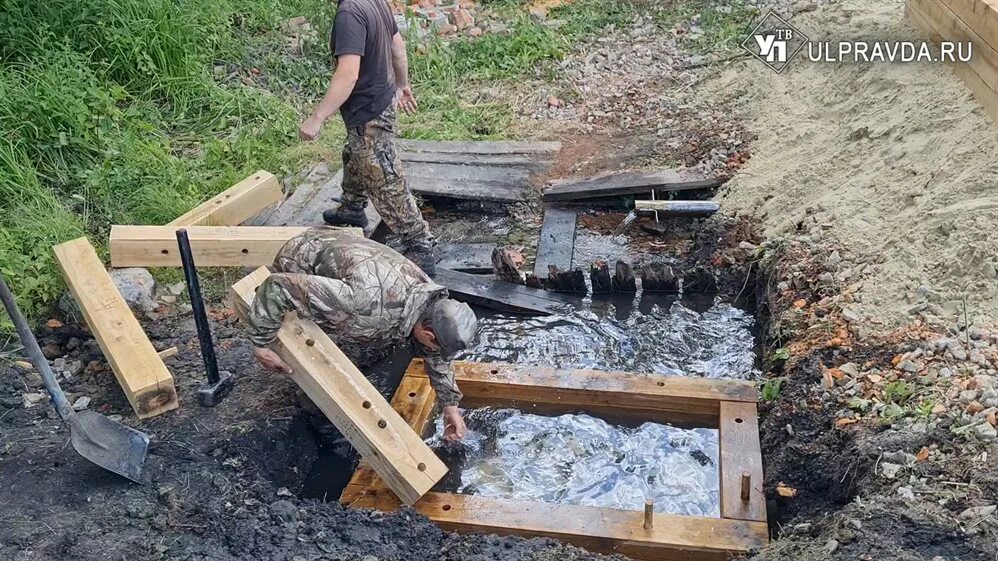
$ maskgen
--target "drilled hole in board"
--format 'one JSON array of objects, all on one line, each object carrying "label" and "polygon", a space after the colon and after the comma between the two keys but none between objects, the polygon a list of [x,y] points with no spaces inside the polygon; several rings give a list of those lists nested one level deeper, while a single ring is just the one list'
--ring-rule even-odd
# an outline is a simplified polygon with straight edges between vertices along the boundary
[{"label": "drilled hole in board", "polygon": [[362,403],[362,407],[365,409],[370,409],[372,405],[373,404],[369,401],[365,401]]},{"label": "drilled hole in board", "polygon": [[663,387],[665,386],[665,382],[660,381],[656,383],[658,386]]},{"label": "drilled hole in board", "polygon": [[387,427],[387,421],[383,419],[382,419],[378,421],[378,426],[383,429]]},{"label": "drilled hole in board", "polygon": [[736,418],[735,421],[737,423],[742,423],[744,422],[742,418]]},{"label": "drilled hole in board", "polygon": [[244,248],[244,249],[241,250],[241,253],[246,254],[250,253],[249,252],[249,250]]},{"label": "drilled hole in board", "polygon": [[498,374],[499,371],[496,369],[494,369],[490,371],[492,375]]},{"label": "drilled hole in board", "polygon": [[448,505],[446,504],[442,506],[442,510],[447,511],[451,510],[451,505]]},{"label": "drilled hole in board", "polygon": [[311,347],[315,345],[315,340],[313,339],[307,339],[306,341],[306,345]]},{"label": "drilled hole in board", "polygon": [[426,464],[421,462],[417,465],[417,469],[421,472],[424,472],[427,468]]},{"label": "drilled hole in board", "polygon": [[168,255],[169,254],[169,250],[165,249],[164,249],[160,252],[164,255]]},{"label": "drilled hole in board", "polygon": [[409,392],[409,394],[408,394],[410,398],[418,396],[416,392]]}]

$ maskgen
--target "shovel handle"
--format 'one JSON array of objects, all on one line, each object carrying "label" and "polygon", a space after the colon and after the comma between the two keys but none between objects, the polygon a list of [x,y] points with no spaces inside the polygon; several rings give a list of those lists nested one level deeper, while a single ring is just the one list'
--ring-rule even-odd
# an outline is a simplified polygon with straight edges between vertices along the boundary
[{"label": "shovel handle", "polygon": [[14,296],[6,283],[2,273],[0,273],[0,297],[8,315],[14,324],[23,345],[31,361],[42,377],[46,388],[58,413],[63,420],[68,423],[73,415],[73,411],[65,395],[62,391],[51,369],[25,319],[17,305]]}]

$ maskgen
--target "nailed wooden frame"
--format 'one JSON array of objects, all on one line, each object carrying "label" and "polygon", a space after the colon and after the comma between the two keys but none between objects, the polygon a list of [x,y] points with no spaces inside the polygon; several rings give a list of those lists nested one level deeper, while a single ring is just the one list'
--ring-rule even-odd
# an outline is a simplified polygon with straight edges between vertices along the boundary
[{"label": "nailed wooden frame", "polygon": [[[456,378],[465,395],[464,406],[501,405],[539,413],[585,412],[627,418],[719,429],[720,519],[655,513],[652,527],[645,528],[643,511],[565,505],[435,492],[426,493],[413,507],[448,531],[557,538],[597,552],[620,553],[640,560],[723,560],[764,546],[768,540],[761,454],[756,406],[757,392],[753,383],[680,377],[654,377],[622,372],[537,368],[513,365],[456,362]],[[424,434],[437,401],[419,358],[412,362],[390,403],[418,434]],[[362,462],[339,500],[345,505],[390,511],[399,509],[400,502],[369,466]]]}]

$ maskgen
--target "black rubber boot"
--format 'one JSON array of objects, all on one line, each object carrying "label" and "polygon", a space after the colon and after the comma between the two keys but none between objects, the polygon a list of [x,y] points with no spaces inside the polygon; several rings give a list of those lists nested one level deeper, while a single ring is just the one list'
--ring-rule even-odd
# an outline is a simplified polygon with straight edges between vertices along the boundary
[{"label": "black rubber boot", "polygon": [[434,247],[429,244],[413,244],[402,254],[407,258],[418,266],[428,275],[432,277],[436,272],[436,265],[437,255]]},{"label": "black rubber boot", "polygon": [[337,226],[350,226],[364,228],[368,227],[368,220],[364,208],[360,206],[351,206],[341,205],[335,209],[329,209],[323,212],[323,219],[328,225]]}]

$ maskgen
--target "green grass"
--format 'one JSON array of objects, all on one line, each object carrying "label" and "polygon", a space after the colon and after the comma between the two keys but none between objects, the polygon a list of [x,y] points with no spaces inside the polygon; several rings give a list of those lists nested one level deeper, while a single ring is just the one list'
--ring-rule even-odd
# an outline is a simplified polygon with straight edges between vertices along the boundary
[{"label": "green grass", "polygon": [[[336,4],[329,0],[7,0],[0,7],[0,267],[27,315],[39,319],[65,288],[52,258],[51,245],[87,234],[102,254],[111,224],[162,224],[260,168],[282,175],[298,172],[306,164],[335,154],[344,131],[336,119],[328,125],[319,144],[304,145],[297,140],[297,124],[324,91],[330,74],[327,35]],[[524,78],[545,78],[576,42],[612,24],[623,24],[634,14],[630,3],[613,0],[581,0],[551,11],[550,18],[565,20],[561,28],[541,24],[523,13],[520,0],[485,0],[486,5],[510,17],[508,32],[452,41],[431,40],[418,52],[410,41],[411,72],[421,111],[402,120],[404,135],[421,138],[505,138],[515,117],[512,104],[501,96],[481,96],[487,87],[502,91]],[[300,15],[308,19],[315,32],[304,40],[301,54],[287,52],[281,22]]]},{"label": "green grass", "polygon": [[725,2],[718,2],[714,0],[671,0],[659,4],[655,14],[656,21],[665,28],[672,28],[678,23],[688,23],[698,16],[697,24],[703,33],[698,37],[687,39],[693,49],[702,52],[722,51],[736,49],[747,35],[752,23],[759,15],[758,9],[741,0],[732,0]]}]

